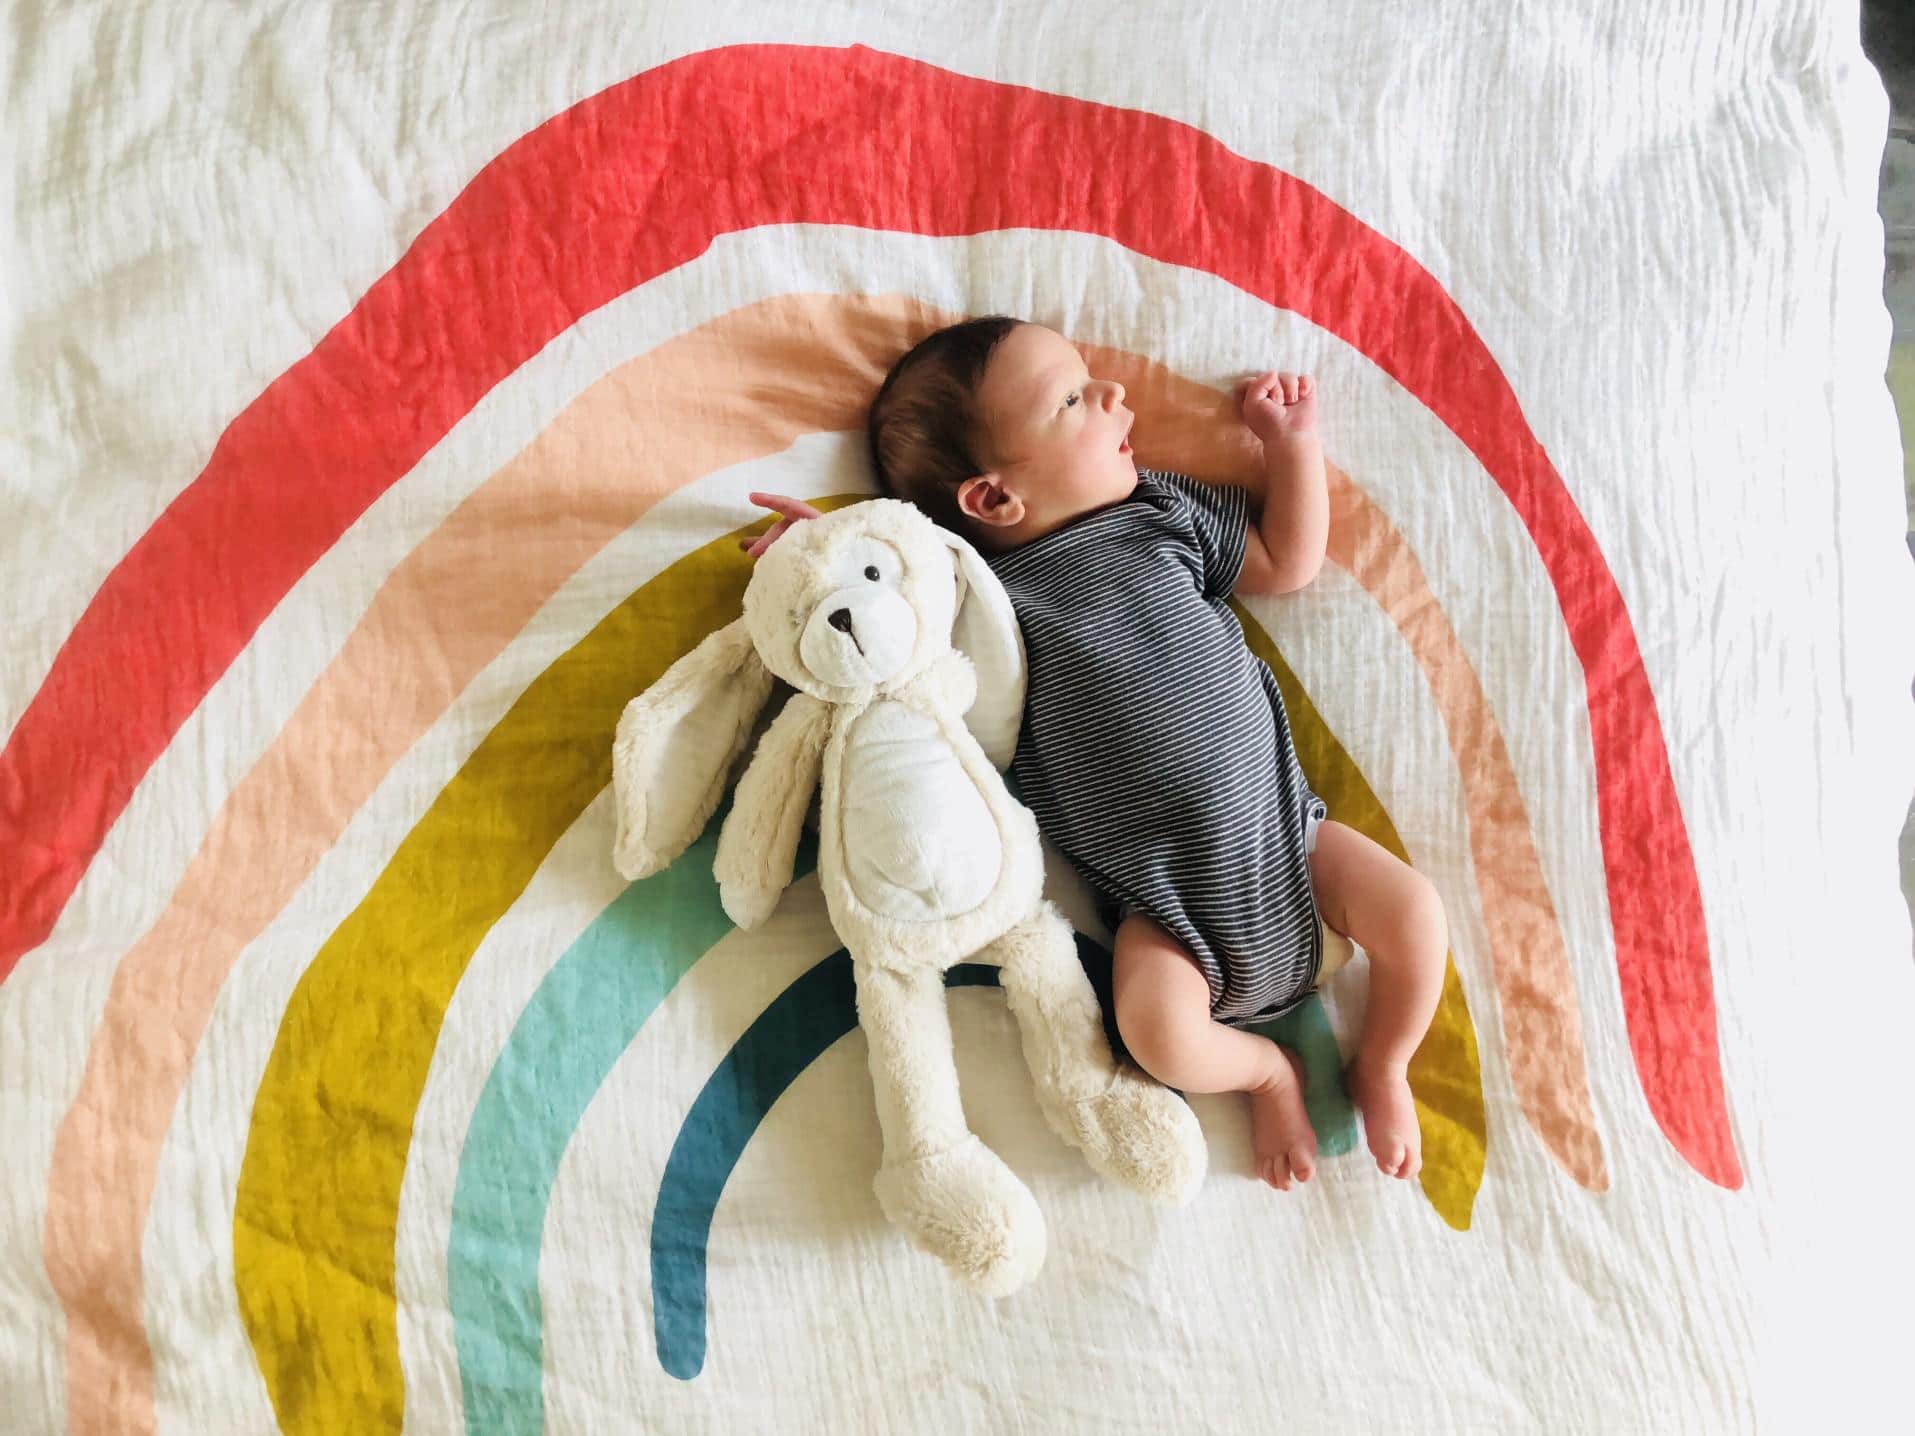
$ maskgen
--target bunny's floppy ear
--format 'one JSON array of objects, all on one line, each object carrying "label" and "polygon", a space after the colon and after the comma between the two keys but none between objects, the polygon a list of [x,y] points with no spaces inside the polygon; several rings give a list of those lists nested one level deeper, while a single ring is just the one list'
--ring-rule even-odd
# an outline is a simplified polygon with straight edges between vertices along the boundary
[{"label": "bunny's floppy ear", "polygon": [[977,682],[977,697],[964,719],[995,768],[1007,770],[1016,749],[1026,690],[1026,658],[1021,634],[1011,604],[999,580],[975,549],[959,536],[941,528],[940,535],[950,547],[958,586],[957,608],[951,643],[973,663]]},{"label": "bunny's floppy ear", "polygon": [[613,753],[613,778],[616,825],[613,860],[621,876],[635,880],[663,869],[696,839],[717,807],[732,767],[749,738],[774,681],[755,651],[743,618],[709,635],[626,706],[617,727]]}]

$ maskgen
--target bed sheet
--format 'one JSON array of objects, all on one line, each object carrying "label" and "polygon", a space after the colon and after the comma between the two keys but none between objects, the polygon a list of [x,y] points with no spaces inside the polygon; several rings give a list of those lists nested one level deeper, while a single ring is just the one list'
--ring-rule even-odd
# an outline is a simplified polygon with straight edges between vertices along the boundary
[{"label": "bed sheet", "polygon": [[[1878,1429],[1908,1354],[1911,962],[1893,851],[1914,778],[1915,587],[1903,549],[1874,186],[1887,109],[1846,5],[1687,0],[1682,4],[925,4],[197,7],[149,2],[8,8],[5,372],[0,398],[0,1110],[0,1403],[22,1431],[1588,1430]],[[1281,1029],[1306,1056],[1324,1171],[1288,1197],[1254,1182],[1240,1103],[1196,1096],[1212,1173],[1193,1205],[1163,1212],[1101,1182],[1042,1125],[1000,994],[968,984],[950,994],[969,1119],[1036,1192],[1051,1245],[1038,1281],[997,1304],[964,1293],[884,1223],[871,1190],[878,1134],[844,959],[807,873],[761,930],[733,931],[715,897],[709,834],[669,871],[627,886],[610,867],[609,740],[621,706],[739,606],[748,492],[869,493],[859,425],[884,367],[930,326],[989,311],[1050,323],[1130,391],[1139,461],[1229,481],[1256,459],[1224,396],[1238,374],[1278,366],[1315,372],[1334,508],[1329,565],[1304,593],[1242,605],[1246,638],[1278,673],[1314,790],[1437,882],[1453,931],[1441,1009],[1412,1072],[1427,1149],[1419,1183],[1389,1183],[1371,1165],[1336,1072],[1365,997],[1357,962]],[[1054,863],[1049,884],[1094,953],[1104,938],[1076,882]]]}]

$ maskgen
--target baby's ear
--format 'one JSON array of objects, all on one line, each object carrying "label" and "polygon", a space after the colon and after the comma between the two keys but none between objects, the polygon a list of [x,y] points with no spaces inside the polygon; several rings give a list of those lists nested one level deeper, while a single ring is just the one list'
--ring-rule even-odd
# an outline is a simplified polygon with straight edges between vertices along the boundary
[{"label": "baby's ear", "polygon": [[1016,748],[1026,689],[1026,657],[1014,611],[1000,581],[973,547],[961,537],[941,528],[938,532],[950,549],[957,591],[951,645],[971,660],[977,677],[977,699],[966,714],[966,723],[993,764],[1001,771],[1008,768]]},{"label": "baby's ear", "polygon": [[1002,527],[1017,523],[1024,515],[1024,505],[1021,498],[1004,487],[996,473],[988,472],[966,480],[957,489],[958,508],[965,516],[977,522],[995,527]]}]

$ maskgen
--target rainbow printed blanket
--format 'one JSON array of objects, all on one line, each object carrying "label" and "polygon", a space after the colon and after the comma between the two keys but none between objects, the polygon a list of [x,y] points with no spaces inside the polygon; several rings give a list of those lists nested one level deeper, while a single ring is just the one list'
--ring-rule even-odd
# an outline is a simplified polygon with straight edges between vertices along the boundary
[{"label": "rainbow printed blanket", "polygon": [[[1907,1058],[1915,976],[1892,851],[1911,786],[1915,587],[1902,549],[1874,188],[1887,108],[1847,7],[1763,0],[1170,7],[1088,0],[713,6],[11,6],[0,483],[0,1425],[27,1432],[1678,1430],[1874,1429],[1906,1357],[1910,1238]],[[609,744],[621,706],[740,605],[752,488],[823,497],[870,491],[859,428],[878,376],[917,334],[985,311],[1051,323],[1130,389],[1140,462],[1228,480],[1255,461],[1225,397],[1235,375],[1279,365],[1316,373],[1335,504],[1329,566],[1305,593],[1243,607],[1246,637],[1280,675],[1310,780],[1332,811],[1435,878],[1454,934],[1441,1010],[1412,1072],[1428,1148],[1419,1184],[1385,1182],[1365,1154],[1337,1070],[1365,994],[1358,963],[1284,1024],[1307,1061],[1325,1172],[1287,1198],[1253,1181],[1242,1105],[1197,1096],[1213,1170],[1194,1205],[1165,1213],[1101,1182],[1042,1125],[1000,993],[969,985],[951,996],[969,1119],[1038,1195],[1051,1253],[1033,1286],[995,1305],[969,1296],[883,1222],[871,1189],[879,1139],[846,962],[809,876],[750,934],[727,925],[710,876],[712,833],[671,869],[628,887],[610,865]],[[1106,939],[1067,873],[1051,873],[1090,955]]]}]

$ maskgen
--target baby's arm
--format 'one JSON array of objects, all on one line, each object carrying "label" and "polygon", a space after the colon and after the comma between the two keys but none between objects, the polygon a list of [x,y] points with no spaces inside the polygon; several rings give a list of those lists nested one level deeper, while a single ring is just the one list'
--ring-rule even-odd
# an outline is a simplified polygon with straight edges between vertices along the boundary
[{"label": "baby's arm", "polygon": [[1249,595],[1288,593],[1305,587],[1321,569],[1328,541],[1329,511],[1326,476],[1320,441],[1315,430],[1315,386],[1311,376],[1272,372],[1247,383],[1239,390],[1243,418],[1263,444],[1265,477],[1260,509],[1246,534],[1246,551],[1234,591]]},{"label": "baby's arm", "polygon": [[765,533],[755,537],[747,536],[738,539],[739,547],[754,560],[761,555],[796,522],[822,517],[821,512],[804,501],[781,495],[753,492],[747,495],[753,504],[770,510],[779,516],[778,521]]}]

